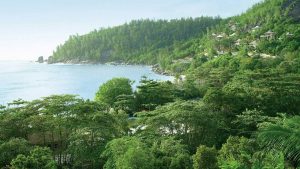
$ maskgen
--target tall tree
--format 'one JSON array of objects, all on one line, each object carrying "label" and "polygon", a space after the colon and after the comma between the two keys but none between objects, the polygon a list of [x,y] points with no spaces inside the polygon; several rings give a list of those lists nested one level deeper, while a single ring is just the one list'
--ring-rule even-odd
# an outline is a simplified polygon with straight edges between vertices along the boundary
[{"label": "tall tree", "polygon": [[95,101],[98,101],[106,104],[112,107],[115,106],[115,102],[117,102],[119,97],[122,95],[132,95],[132,91],[131,82],[129,79],[123,78],[113,78],[100,86],[98,91],[97,92],[95,97]]}]

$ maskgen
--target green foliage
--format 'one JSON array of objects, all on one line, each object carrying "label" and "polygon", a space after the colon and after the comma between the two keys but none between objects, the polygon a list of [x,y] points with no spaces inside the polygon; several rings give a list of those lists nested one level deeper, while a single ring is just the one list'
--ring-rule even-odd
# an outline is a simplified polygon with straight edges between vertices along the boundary
[{"label": "green foliage", "polygon": [[264,127],[263,127],[259,130],[258,137],[259,142],[264,146],[265,146],[270,150],[274,149],[275,150],[281,150],[285,155],[287,157],[292,161],[298,163],[300,162],[300,147],[299,149],[300,141],[300,127],[299,123],[300,117],[298,116],[293,116],[295,117],[285,119],[281,122],[279,122],[275,124],[270,124]]},{"label": "green foliage", "polygon": [[[136,63],[153,64],[157,63],[159,59],[158,54],[162,50],[166,51],[170,48],[176,47],[176,43],[190,39],[194,37],[200,36],[205,32],[207,27],[213,26],[219,22],[220,18],[204,17],[194,19],[190,18],[182,19],[174,19],[169,21],[165,20],[151,20],[147,19],[143,20],[132,21],[123,25],[111,28],[102,29],[93,31],[88,34],[80,36],[76,35],[71,36],[65,44],[58,46],[50,61],[53,62],[69,62],[67,61],[76,62],[86,61],[93,62],[109,62],[113,61],[122,62]],[[178,57],[170,55],[170,58]],[[161,53],[164,57],[168,55]],[[181,54],[176,54],[177,55],[183,55]]]},{"label": "green foliage", "polygon": [[29,152],[31,148],[28,142],[25,140],[23,139],[13,138],[8,141],[1,144],[0,145],[0,167],[8,166],[10,164],[11,160],[17,157],[17,155],[21,154],[25,155],[29,154]]},{"label": "green foliage", "polygon": [[56,169],[56,163],[52,158],[52,153],[50,149],[48,148],[35,147],[30,153],[31,154],[27,156],[23,155],[19,155],[14,159],[11,161],[12,168],[17,169]]},{"label": "green foliage", "polygon": [[285,164],[284,154],[280,151],[272,150],[274,151],[266,152],[258,152],[254,154],[253,163],[252,169],[253,168],[258,168],[275,169],[281,169],[288,168]]},{"label": "green foliage", "polygon": [[215,147],[210,148],[202,145],[198,147],[197,150],[196,154],[193,157],[194,164],[194,169],[203,169],[201,168],[210,169],[218,169],[217,161],[217,157],[218,153]]},{"label": "green foliage", "polygon": [[[100,103],[92,101],[80,99],[75,96],[69,95],[64,95],[60,96],[54,95],[30,102],[17,101],[12,104],[0,114],[1,133],[1,137],[5,139],[15,136],[20,136],[28,140],[31,144],[49,146],[52,150],[57,159],[59,167],[74,160],[73,167],[83,167],[98,168],[103,165],[100,156],[105,147],[106,143],[114,138],[122,136],[128,133],[127,115],[122,113],[106,113],[107,107]],[[14,159],[16,155],[25,153],[23,153],[16,151],[17,154],[9,153]],[[8,149],[7,146],[13,143],[8,142],[9,143],[3,143],[3,148]],[[9,156],[4,153],[5,157],[10,158]]]},{"label": "green foliage", "polygon": [[232,111],[238,111],[236,112],[244,111],[246,108],[251,109],[258,109],[262,110],[268,114],[273,116],[279,112],[285,112],[291,114],[296,114],[300,112],[298,104],[300,104],[300,86],[299,82],[300,78],[298,74],[287,74],[281,73],[277,71],[267,70],[262,71],[250,71],[242,72],[235,76],[233,80],[224,86],[223,91],[224,92],[227,105],[231,106]]},{"label": "green foliage", "polygon": [[226,140],[228,141],[224,144],[219,152],[218,161],[220,168],[228,169],[230,168],[234,168],[238,169],[241,168],[245,169],[249,168],[250,169],[252,165],[252,155],[257,151],[256,149],[258,145],[252,140],[248,139],[244,137],[235,137],[231,136]]},{"label": "green foliage", "polygon": [[154,154],[155,160],[154,168],[161,169],[167,168],[170,169],[190,169],[192,164],[192,162],[188,150],[187,152],[187,147],[179,141],[174,139],[175,138],[171,137],[169,138],[164,138],[158,141],[155,141],[151,149],[153,154]]},{"label": "green foliage", "polygon": [[101,85],[95,97],[95,101],[98,101],[106,104],[112,107],[115,106],[115,102],[117,102],[119,97],[122,95],[132,95],[131,81],[129,79],[123,78],[114,78]]},{"label": "green foliage", "polygon": [[189,151],[190,149],[193,153],[198,145],[201,144],[211,146],[215,145],[219,145],[218,143],[223,141],[226,134],[221,128],[225,126],[224,122],[223,115],[212,111],[208,109],[201,102],[191,101],[179,101],[160,107],[155,110],[151,112],[142,112],[137,114],[140,119],[140,123],[147,126],[145,130],[140,130],[141,134],[151,131],[159,135],[164,136],[173,136],[178,139],[182,139],[184,144],[188,145]]},{"label": "green foliage", "polygon": [[[226,19],[203,17],[194,19],[190,18],[170,21],[160,20],[155,21],[147,20],[134,21],[117,27],[97,30],[85,35],[71,36],[65,44],[58,47],[48,62],[95,63],[103,62],[154,64],[156,69],[175,74],[178,79],[174,82],[159,82],[143,78],[133,93],[130,80],[122,78],[115,78],[100,86],[94,101],[84,100],[74,95],[55,95],[28,102],[21,99],[0,107],[0,167],[6,167],[10,163],[13,168],[57,168],[64,168],[150,169],[154,168],[163,169],[218,168],[230,169],[291,168],[299,168],[299,151],[300,75],[300,25],[295,18],[300,0],[265,0],[241,15]],[[36,148],[29,153],[32,144],[51,148]]]},{"label": "green foliage", "polygon": [[137,138],[133,137],[124,137],[122,138],[113,140],[106,146],[106,150],[104,151],[102,156],[107,159],[106,164],[105,162],[104,168],[109,169],[152,169],[154,165],[154,158],[150,151],[150,149],[142,142]]},{"label": "green foliage", "polygon": [[116,109],[118,110],[122,110],[129,114],[131,114],[136,110],[136,106],[135,99],[134,95],[119,95],[118,97],[117,95],[117,100],[114,104]]},{"label": "green foliage", "polygon": [[253,133],[253,132],[257,131],[258,128],[261,124],[262,123],[275,121],[278,120],[274,117],[270,117],[265,115],[266,114],[261,111],[255,110],[247,110],[243,112],[241,113],[243,114],[237,115],[236,120],[233,121],[233,123],[237,125],[238,130],[241,131],[237,134],[250,137]]},{"label": "green foliage", "polygon": [[140,86],[137,86],[137,90],[135,93],[136,99],[137,109],[141,111],[144,110],[151,110],[155,109],[156,106],[162,105],[166,103],[171,102],[174,100],[175,91],[174,87],[172,83],[168,81],[166,82],[158,82],[153,80],[149,80],[144,77],[143,78],[140,82]]},{"label": "green foliage", "polygon": [[104,150],[107,143],[114,138],[119,137],[126,133],[126,126],[121,125],[121,120],[126,120],[128,116],[112,115],[108,113],[101,113],[99,112],[94,114],[90,119],[89,123],[83,127],[72,132],[68,139],[68,143],[67,152],[71,155],[74,162],[73,166],[79,168],[83,167],[96,168],[103,166],[103,160],[99,157]]}]

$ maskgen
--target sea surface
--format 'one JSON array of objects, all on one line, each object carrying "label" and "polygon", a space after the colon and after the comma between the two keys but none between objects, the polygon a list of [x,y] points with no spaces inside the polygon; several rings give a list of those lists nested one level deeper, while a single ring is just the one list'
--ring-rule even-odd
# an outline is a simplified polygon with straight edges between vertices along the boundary
[{"label": "sea surface", "polygon": [[86,99],[93,99],[100,85],[109,80],[115,77],[124,77],[134,81],[133,89],[137,86],[142,76],[146,76],[150,79],[159,80],[173,80],[173,77],[161,75],[154,73],[149,66],[123,65],[101,65],[103,64],[92,65],[56,64],[41,64],[28,61],[0,61],[0,104],[4,105],[12,101],[20,98],[26,100],[32,100],[55,94],[74,94]]}]

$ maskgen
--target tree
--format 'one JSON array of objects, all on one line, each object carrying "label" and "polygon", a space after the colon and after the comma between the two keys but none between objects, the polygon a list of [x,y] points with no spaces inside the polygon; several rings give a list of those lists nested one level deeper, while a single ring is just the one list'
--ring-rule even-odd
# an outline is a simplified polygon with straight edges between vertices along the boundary
[{"label": "tree", "polygon": [[132,95],[132,91],[131,82],[129,79],[123,78],[113,78],[100,86],[98,91],[97,92],[95,97],[95,101],[102,102],[112,107],[114,107],[116,102],[118,101],[118,96],[125,95]]},{"label": "tree", "polygon": [[[70,36],[68,40],[62,45],[58,46],[50,60],[50,63],[63,62],[72,60],[74,62],[88,61],[94,63],[113,62],[111,61],[119,62],[147,64],[157,64],[159,61],[163,66],[165,62],[161,61],[161,56],[164,55],[163,60],[172,60],[177,57],[187,56],[191,52],[188,50],[190,45],[186,45],[185,41],[194,39],[203,36],[206,29],[219,23],[221,20],[220,18],[206,17],[200,17],[195,19],[189,18],[184,19],[162,20],[151,20],[147,19],[141,20],[135,20],[117,27],[95,30],[83,36],[76,35]],[[175,48],[180,50],[171,50]],[[181,45],[176,45],[177,42]]]},{"label": "tree", "polygon": [[150,150],[145,143],[141,142],[138,138],[134,137],[123,137],[121,138],[112,140],[112,141],[108,143],[105,150],[102,155],[107,160],[104,166],[104,168],[109,169],[152,169],[154,164],[154,158]]},{"label": "tree", "polygon": [[132,114],[136,108],[135,109],[136,104],[135,106],[135,100],[134,95],[120,95],[117,97],[117,101],[115,103],[115,107],[117,110],[121,110],[126,112],[127,113],[132,115]]},{"label": "tree", "polygon": [[139,86],[137,86],[137,90],[135,94],[136,98],[137,106],[138,110],[154,110],[157,106],[165,104],[174,100],[174,87],[172,83],[168,81],[166,82],[158,82],[153,80],[149,80],[145,77],[143,77],[141,81]]},{"label": "tree", "polygon": [[239,132],[238,134],[243,136],[247,136],[249,137],[255,132],[256,132],[260,124],[264,122],[276,121],[277,118],[273,117],[266,116],[264,112],[253,109],[255,110],[247,110],[243,112],[242,113],[242,114],[236,116],[236,119],[232,122],[237,125],[236,127],[238,128]]},{"label": "tree", "polygon": [[29,153],[31,154],[27,156],[23,155],[19,155],[14,159],[12,160],[11,164],[12,168],[17,169],[56,169],[56,163],[52,158],[52,151],[48,148],[36,147]]},{"label": "tree", "polygon": [[197,148],[197,151],[195,155],[193,155],[193,163],[194,169],[218,169],[217,160],[218,151],[215,148],[215,147],[210,148],[202,145]]},{"label": "tree", "polygon": [[265,151],[259,151],[254,154],[252,159],[253,163],[252,168],[258,168],[275,169],[282,169],[289,168],[289,167],[285,165],[285,162],[284,155],[281,151],[275,150],[267,152]]},{"label": "tree", "polygon": [[218,159],[218,163],[220,167],[221,168],[228,169],[232,167],[238,169],[242,168],[246,169],[250,169],[252,165],[252,158],[253,154],[257,151],[256,149],[258,146],[255,142],[254,140],[251,140],[244,137],[237,137],[231,136],[226,140],[228,141],[224,144],[219,152]]},{"label": "tree", "polygon": [[195,153],[197,145],[201,145],[200,144],[209,146],[218,145],[223,142],[224,139],[227,135],[226,131],[224,130],[225,126],[224,122],[225,120],[222,113],[215,112],[211,110],[202,103],[204,102],[190,101],[179,101],[167,104],[156,109],[156,110],[149,112],[142,112],[138,113],[139,121],[139,125],[146,126],[144,130],[138,131],[142,135],[150,131],[155,133],[161,136],[173,136],[177,139],[182,140],[184,144],[188,145],[188,150]]},{"label": "tree", "polygon": [[258,140],[263,146],[267,147],[267,150],[281,150],[284,154],[292,163],[296,168],[299,163],[300,163],[300,146],[299,148],[300,142],[300,116],[296,116],[289,118],[285,119],[281,122],[278,122],[274,124],[270,124],[261,128],[260,129],[258,133]]},{"label": "tree", "polygon": [[13,138],[6,142],[0,144],[0,167],[4,167],[10,164],[11,160],[17,157],[18,154],[28,155],[30,151],[31,147],[28,142],[25,139]]},{"label": "tree", "polygon": [[281,112],[285,112],[289,114],[298,114],[300,110],[299,106],[297,106],[300,102],[300,86],[299,82],[300,78],[299,74],[286,74],[277,70],[267,69],[266,70],[246,71],[242,71],[238,73],[235,77],[222,88],[223,96],[224,97],[223,106],[227,106],[230,107],[230,111],[237,113],[243,112],[247,109],[254,109],[261,110],[270,116],[276,116],[276,113]]},{"label": "tree", "polygon": [[166,169],[164,168],[173,169],[190,169],[192,165],[191,159],[186,145],[182,144],[182,141],[178,140],[177,140],[173,137],[169,137],[165,138],[156,138],[151,148],[153,155],[154,153],[155,160],[155,164],[154,164],[156,169]]},{"label": "tree", "polygon": [[105,148],[106,144],[115,138],[117,138],[127,134],[128,129],[123,126],[124,121],[128,119],[128,115],[123,115],[111,113],[97,112],[88,118],[89,123],[73,131],[70,135],[68,140],[69,142],[68,146],[67,151],[71,156],[73,163],[72,165],[75,167],[84,168],[88,167],[89,168],[101,168],[104,164],[103,160],[100,155],[102,154]]}]

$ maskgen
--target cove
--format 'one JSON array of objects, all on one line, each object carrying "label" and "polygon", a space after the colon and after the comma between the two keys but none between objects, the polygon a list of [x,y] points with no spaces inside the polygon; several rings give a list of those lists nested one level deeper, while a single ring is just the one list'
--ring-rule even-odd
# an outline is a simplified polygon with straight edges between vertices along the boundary
[{"label": "cove", "polygon": [[86,99],[93,99],[100,85],[109,80],[115,77],[125,77],[135,82],[133,85],[134,89],[139,83],[139,81],[143,75],[154,80],[173,80],[173,76],[167,76],[154,73],[149,66],[131,65],[119,65],[89,64],[42,64],[26,61],[0,61],[0,104],[6,104],[12,101],[20,98],[28,101],[55,94],[74,94]]}]

